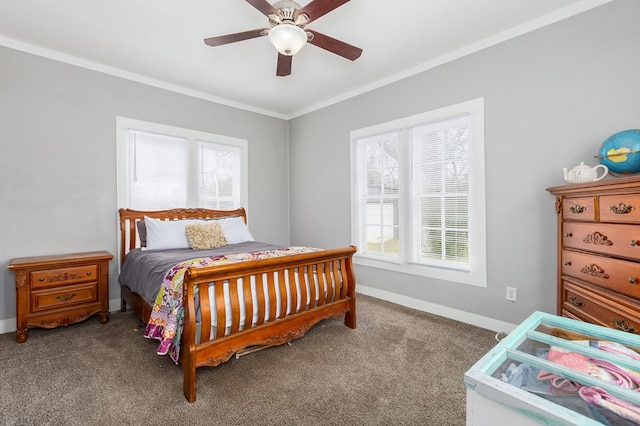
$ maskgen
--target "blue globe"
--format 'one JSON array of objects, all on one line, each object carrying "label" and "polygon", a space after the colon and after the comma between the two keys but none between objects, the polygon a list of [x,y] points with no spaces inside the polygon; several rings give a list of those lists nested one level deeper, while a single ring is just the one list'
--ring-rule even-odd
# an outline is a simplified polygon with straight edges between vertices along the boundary
[{"label": "blue globe", "polygon": [[612,173],[628,174],[640,172],[640,129],[631,129],[616,133],[605,140],[600,148],[598,157],[601,164],[605,165]]}]

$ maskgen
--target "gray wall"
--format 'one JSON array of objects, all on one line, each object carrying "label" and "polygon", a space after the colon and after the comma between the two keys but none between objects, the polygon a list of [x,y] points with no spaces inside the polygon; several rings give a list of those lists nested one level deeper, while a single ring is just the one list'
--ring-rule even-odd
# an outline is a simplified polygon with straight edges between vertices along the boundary
[{"label": "gray wall", "polygon": [[[555,313],[556,221],[554,198],[545,191],[547,187],[564,184],[561,167],[571,168],[581,161],[591,165],[602,141],[615,132],[630,128],[640,128],[640,57],[638,53],[640,2],[636,0],[619,0],[403,80],[290,121],[291,243],[327,247],[350,244],[350,206],[349,131],[480,97],[485,98],[485,121],[488,287],[481,288],[358,266],[356,272],[360,284],[510,323],[518,323],[535,310]],[[518,288],[518,301],[514,303],[504,300],[507,285]]]},{"label": "gray wall", "polygon": [[[122,116],[245,139],[249,141],[249,225],[256,239],[284,244],[289,244],[287,141],[287,121],[249,112],[182,95],[6,48],[0,47],[0,320],[15,317],[15,287],[13,274],[6,267],[11,258],[17,257],[99,250],[107,250],[116,255],[117,245],[115,116]],[[110,300],[119,298],[115,258],[111,265]]]}]

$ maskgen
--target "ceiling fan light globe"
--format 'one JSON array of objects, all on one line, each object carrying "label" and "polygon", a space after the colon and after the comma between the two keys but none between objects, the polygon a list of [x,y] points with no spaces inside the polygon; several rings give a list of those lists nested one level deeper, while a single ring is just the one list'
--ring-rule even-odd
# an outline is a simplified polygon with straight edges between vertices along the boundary
[{"label": "ceiling fan light globe", "polygon": [[293,24],[286,23],[282,23],[271,28],[268,34],[268,38],[270,42],[278,51],[280,53],[287,56],[294,56],[307,42],[307,35],[303,29]]}]

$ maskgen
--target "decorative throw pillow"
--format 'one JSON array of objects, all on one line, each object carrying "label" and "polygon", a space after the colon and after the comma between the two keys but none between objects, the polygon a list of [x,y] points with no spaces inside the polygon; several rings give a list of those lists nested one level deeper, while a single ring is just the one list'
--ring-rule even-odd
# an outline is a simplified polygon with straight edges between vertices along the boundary
[{"label": "decorative throw pillow", "polygon": [[210,249],[221,247],[227,245],[227,240],[221,226],[217,221],[214,221],[209,223],[202,223],[190,224],[185,227],[185,231],[191,247],[193,250]]}]

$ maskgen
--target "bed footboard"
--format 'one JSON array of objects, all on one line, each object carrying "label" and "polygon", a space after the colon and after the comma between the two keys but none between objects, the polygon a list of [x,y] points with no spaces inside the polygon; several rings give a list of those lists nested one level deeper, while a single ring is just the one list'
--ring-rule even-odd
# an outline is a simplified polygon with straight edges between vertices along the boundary
[{"label": "bed footboard", "polygon": [[[183,288],[184,328],[182,338],[180,360],[183,366],[184,377],[183,388],[186,398],[193,403],[196,398],[196,368],[203,366],[215,366],[227,361],[236,353],[253,347],[280,345],[303,336],[313,325],[326,318],[344,316],[345,326],[356,328],[355,278],[351,259],[356,250],[354,246],[349,247],[227,265],[197,268],[189,268],[185,273]],[[217,320],[215,327],[211,326],[211,317],[221,319],[228,318],[230,313],[231,321]],[[230,308],[225,302],[225,297],[231,298]],[[228,287],[225,295],[225,282]]]}]

